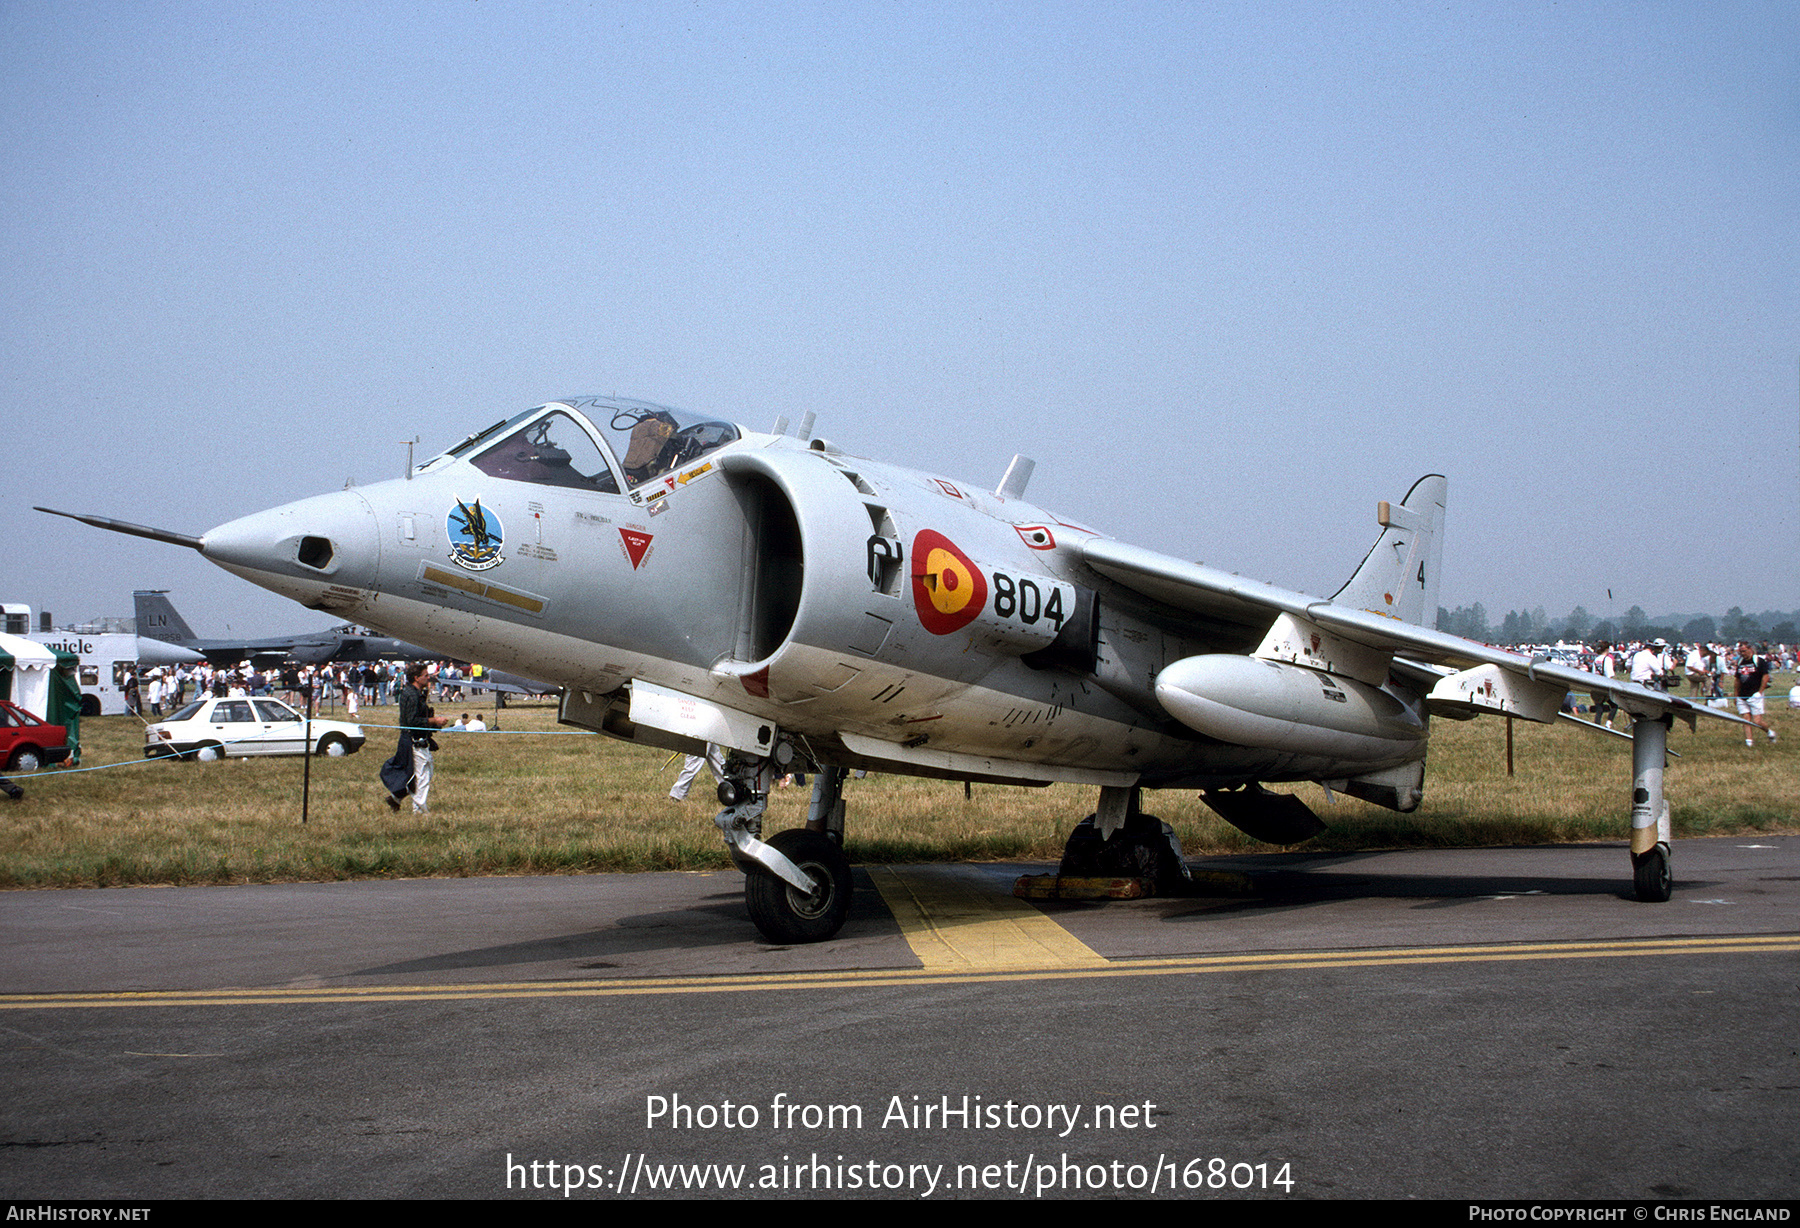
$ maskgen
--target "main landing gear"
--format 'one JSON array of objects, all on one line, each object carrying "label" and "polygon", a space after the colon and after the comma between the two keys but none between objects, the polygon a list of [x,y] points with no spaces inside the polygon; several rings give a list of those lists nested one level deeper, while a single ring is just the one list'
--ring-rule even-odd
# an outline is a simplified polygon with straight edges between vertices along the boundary
[{"label": "main landing gear", "polygon": [[1167,824],[1141,811],[1139,788],[1102,787],[1098,811],[1078,824],[1067,841],[1058,874],[1059,880],[1126,878],[1139,880],[1145,895],[1179,895],[1189,887],[1191,880],[1178,840]]},{"label": "main landing gear", "polygon": [[745,902],[751,920],[768,939],[781,945],[826,941],[838,932],[848,915],[853,889],[850,865],[842,846],[844,805],[841,794],[845,768],[824,767],[815,778],[806,827],[779,832],[765,843],[761,838],[761,822],[774,769],[769,758],[749,760],[734,754],[727,762],[727,775],[718,788],[724,808],[715,819],[740,869],[746,873]]}]

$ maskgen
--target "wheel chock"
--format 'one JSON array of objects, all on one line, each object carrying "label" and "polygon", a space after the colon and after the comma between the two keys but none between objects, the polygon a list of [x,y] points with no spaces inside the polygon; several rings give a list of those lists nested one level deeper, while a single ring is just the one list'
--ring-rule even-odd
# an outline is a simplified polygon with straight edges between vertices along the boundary
[{"label": "wheel chock", "polygon": [[[1141,877],[1091,877],[1051,874],[1021,876],[1016,882],[1013,893],[1017,898],[1039,900],[1084,900],[1148,898],[1152,894]],[[1181,894],[1201,896],[1240,896],[1254,894],[1251,876],[1237,871],[1189,867],[1189,880]]]},{"label": "wheel chock", "polygon": [[1042,900],[1137,899],[1150,895],[1140,877],[1084,877],[1043,874],[1022,876],[1016,881],[1013,893],[1016,898]]}]

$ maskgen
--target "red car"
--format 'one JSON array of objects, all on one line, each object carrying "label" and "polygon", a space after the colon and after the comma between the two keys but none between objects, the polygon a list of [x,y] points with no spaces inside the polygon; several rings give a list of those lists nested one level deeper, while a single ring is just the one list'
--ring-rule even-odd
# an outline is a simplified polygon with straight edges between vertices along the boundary
[{"label": "red car", "polygon": [[51,725],[9,701],[0,701],[0,764],[13,771],[35,771],[44,766],[62,762],[70,756],[66,728],[61,725]]}]

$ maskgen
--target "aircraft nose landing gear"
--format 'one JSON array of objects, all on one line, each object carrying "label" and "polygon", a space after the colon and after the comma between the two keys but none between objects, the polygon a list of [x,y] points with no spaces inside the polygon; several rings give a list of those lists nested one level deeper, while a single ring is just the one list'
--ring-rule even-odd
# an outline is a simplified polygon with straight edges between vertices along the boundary
[{"label": "aircraft nose landing gear", "polygon": [[751,921],[773,942],[787,944],[823,941],[835,935],[848,916],[853,888],[849,862],[842,848],[842,769],[825,767],[817,775],[807,827],[781,831],[766,842],[760,839],[761,819],[767,804],[769,764],[764,759],[745,772],[734,771],[720,784],[719,794],[726,807],[715,819],[732,851],[733,861],[746,873],[745,902]]},{"label": "aircraft nose landing gear", "polygon": [[831,938],[841,927],[848,914],[853,888],[849,862],[840,846],[827,834],[800,828],[778,832],[767,845],[783,855],[810,881],[811,888],[804,891],[757,864],[747,871],[745,901],[752,922],[771,940],[780,943],[809,943]]}]

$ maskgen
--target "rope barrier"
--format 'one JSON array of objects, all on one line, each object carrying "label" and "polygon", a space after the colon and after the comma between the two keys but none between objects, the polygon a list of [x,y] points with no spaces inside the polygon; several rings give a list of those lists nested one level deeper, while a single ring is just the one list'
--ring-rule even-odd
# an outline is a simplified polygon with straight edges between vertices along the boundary
[{"label": "rope barrier", "polygon": [[[40,782],[67,777],[73,774],[129,767],[137,767],[169,761],[198,761],[198,750],[174,753],[103,764],[68,767],[52,765],[31,773],[21,774],[10,779]],[[580,730],[485,730],[477,731],[446,729],[428,730],[432,733],[480,733],[525,736],[569,736],[596,737],[601,735],[594,731]],[[222,748],[259,740],[265,735],[210,743]],[[362,723],[364,728],[400,731],[405,726]],[[269,732],[292,728],[284,724]],[[270,758],[299,756],[297,752],[287,756],[265,756]]]}]

